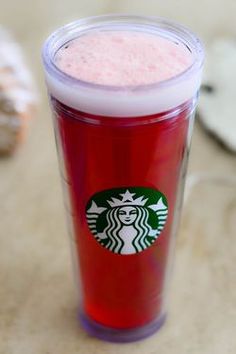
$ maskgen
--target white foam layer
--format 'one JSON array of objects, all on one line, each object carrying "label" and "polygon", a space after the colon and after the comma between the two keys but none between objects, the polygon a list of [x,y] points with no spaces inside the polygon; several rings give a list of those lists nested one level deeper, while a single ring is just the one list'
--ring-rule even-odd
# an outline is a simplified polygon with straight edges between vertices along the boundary
[{"label": "white foam layer", "polygon": [[166,111],[174,108],[189,100],[195,95],[199,88],[200,84],[201,73],[198,72],[193,75],[171,85],[164,86],[156,84],[156,88],[140,90],[128,90],[124,89],[117,91],[91,88],[81,85],[69,85],[47,74],[46,80],[50,93],[61,102],[68,106],[78,110],[97,115],[120,117],[127,117],[149,115]]}]

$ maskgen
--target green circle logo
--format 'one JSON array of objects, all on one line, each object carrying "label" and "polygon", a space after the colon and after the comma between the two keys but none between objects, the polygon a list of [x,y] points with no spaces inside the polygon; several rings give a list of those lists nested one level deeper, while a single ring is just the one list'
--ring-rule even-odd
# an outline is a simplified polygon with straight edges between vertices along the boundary
[{"label": "green circle logo", "polygon": [[87,204],[86,211],[87,222],[90,230],[96,239],[102,246],[115,253],[125,255],[137,253],[141,252],[152,245],[155,240],[159,237],[165,225],[168,214],[168,206],[166,197],[159,191],[154,189],[141,187],[129,187],[125,188],[115,188],[99,192],[93,195]]}]

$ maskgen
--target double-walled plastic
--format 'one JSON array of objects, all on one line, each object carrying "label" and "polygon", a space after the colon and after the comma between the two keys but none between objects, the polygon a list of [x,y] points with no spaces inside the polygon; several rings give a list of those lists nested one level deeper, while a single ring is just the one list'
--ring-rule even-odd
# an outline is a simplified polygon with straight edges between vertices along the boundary
[{"label": "double-walled plastic", "polygon": [[[203,59],[203,50],[200,42],[192,33],[178,25],[153,17],[143,17],[120,15],[109,15],[81,20],[61,28],[49,37],[44,46],[43,55],[46,79],[53,113],[56,138],[67,214],[76,273],[76,283],[79,287],[79,315],[82,325],[89,333],[105,340],[125,342],[141,339],[155,332],[164,322],[166,310],[166,291],[173,258],[176,231],[180,214],[182,197],[197,95],[200,84]],[[72,39],[94,30],[98,31],[138,31],[155,34],[183,43],[192,52],[193,64],[187,70],[175,77],[159,83],[133,87],[123,87],[105,86],[81,81],[67,75],[57,68],[54,61],[55,55],[60,47]]]}]

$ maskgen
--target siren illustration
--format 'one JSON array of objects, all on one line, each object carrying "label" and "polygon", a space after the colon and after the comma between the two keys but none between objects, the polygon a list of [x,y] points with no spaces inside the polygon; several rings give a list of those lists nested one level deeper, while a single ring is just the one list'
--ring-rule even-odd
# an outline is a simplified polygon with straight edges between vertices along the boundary
[{"label": "siren illustration", "polygon": [[168,207],[166,198],[161,192],[149,188],[139,187],[131,187],[127,188],[117,188],[97,193],[89,200],[86,211],[87,222],[90,230],[98,242],[107,249],[115,253],[125,255],[134,254],[142,251],[152,245],[159,236],[163,229],[168,215]]}]

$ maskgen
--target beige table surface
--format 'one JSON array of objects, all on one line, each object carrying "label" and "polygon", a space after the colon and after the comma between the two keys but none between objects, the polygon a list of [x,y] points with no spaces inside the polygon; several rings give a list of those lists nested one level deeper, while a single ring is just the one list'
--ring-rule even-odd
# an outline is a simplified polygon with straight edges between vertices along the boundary
[{"label": "beige table surface", "polygon": [[[0,354],[86,354],[125,353],[146,354],[221,354],[236,353],[236,295],[235,272],[236,251],[235,242],[236,216],[236,188],[233,180],[236,175],[236,157],[226,152],[204,133],[200,126],[195,126],[189,172],[193,176],[204,176],[198,184],[187,189],[188,195],[183,214],[182,223],[177,243],[177,253],[174,272],[170,288],[169,315],[168,320],[161,331],[148,339],[136,343],[124,345],[105,343],[88,336],[79,326],[76,317],[76,301],[71,273],[70,254],[64,219],[63,207],[52,126],[44,88],[39,55],[40,46],[43,38],[53,27],[73,17],[76,9],[75,1],[69,1],[66,14],[61,2],[53,13],[55,1],[51,1],[51,12],[45,10],[48,5],[46,1],[37,2],[33,11],[34,6],[26,0],[17,3],[12,1],[2,4],[1,21],[14,29],[27,54],[41,93],[41,100],[37,117],[32,121],[27,141],[13,158],[0,160],[0,213],[1,217],[0,236]],[[87,6],[93,6],[93,13],[102,13],[110,10],[116,11],[109,1],[94,2],[88,1]],[[92,13],[84,5],[80,5],[79,17]]]}]

